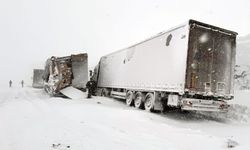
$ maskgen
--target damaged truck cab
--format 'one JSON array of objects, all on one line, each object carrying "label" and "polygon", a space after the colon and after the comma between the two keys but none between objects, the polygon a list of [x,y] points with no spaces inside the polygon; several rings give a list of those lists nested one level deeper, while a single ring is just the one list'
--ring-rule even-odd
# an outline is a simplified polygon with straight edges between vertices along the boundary
[{"label": "damaged truck cab", "polygon": [[55,96],[60,95],[60,90],[61,90],[69,86],[72,86],[79,89],[85,89],[86,84],[88,80],[88,57],[86,53],[82,53],[84,54],[80,54],[63,57],[55,57],[53,56],[46,61],[45,69],[44,72],[43,76],[44,82],[44,87],[45,91],[49,93],[50,95]]}]

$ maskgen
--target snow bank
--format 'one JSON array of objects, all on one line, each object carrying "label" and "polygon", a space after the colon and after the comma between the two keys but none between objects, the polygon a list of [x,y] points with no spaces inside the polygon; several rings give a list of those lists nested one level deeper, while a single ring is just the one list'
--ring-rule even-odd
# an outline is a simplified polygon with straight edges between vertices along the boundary
[{"label": "snow bank", "polygon": [[208,112],[198,112],[193,115],[193,116],[197,118],[201,118],[210,120],[214,120],[222,122],[226,122],[241,123],[250,123],[250,91],[246,91],[248,90],[244,91],[235,91],[235,98],[228,103],[230,104],[229,111],[226,113]]},{"label": "snow bank", "polygon": [[227,119],[243,122],[250,122],[250,91],[248,90],[241,91],[239,90],[237,91],[235,91],[235,98],[233,100],[229,102],[230,104],[230,108],[228,113],[226,114],[226,118],[229,118]]},{"label": "snow bank", "polygon": [[242,123],[250,123],[250,111],[249,107],[237,104],[231,104],[228,112],[227,113],[223,113],[211,112],[212,113],[206,112],[198,112],[197,115],[202,115],[199,117],[203,117],[204,119],[213,120],[217,121],[222,122]]}]

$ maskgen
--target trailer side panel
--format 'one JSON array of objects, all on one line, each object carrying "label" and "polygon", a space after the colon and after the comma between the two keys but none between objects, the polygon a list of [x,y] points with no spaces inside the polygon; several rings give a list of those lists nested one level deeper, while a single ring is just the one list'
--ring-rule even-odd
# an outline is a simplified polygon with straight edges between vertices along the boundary
[{"label": "trailer side panel", "polygon": [[160,35],[123,50],[121,50],[101,58],[98,83],[98,87],[119,88],[142,90],[148,90],[179,92],[184,92],[185,78],[187,58],[187,54],[189,31],[189,26],[190,25],[186,24],[170,31],[160,34]]}]

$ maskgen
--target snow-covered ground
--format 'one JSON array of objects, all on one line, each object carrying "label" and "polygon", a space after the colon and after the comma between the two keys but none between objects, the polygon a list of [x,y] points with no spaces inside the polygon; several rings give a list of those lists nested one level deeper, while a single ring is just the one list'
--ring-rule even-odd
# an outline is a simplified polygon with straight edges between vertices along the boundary
[{"label": "snow-covered ground", "polygon": [[131,107],[127,107],[124,102],[108,98],[100,97],[95,97],[92,99],[74,99],[52,98],[45,94],[43,90],[26,87],[24,88],[15,87],[13,88],[1,88],[0,93],[0,150],[101,150],[108,150],[112,149],[119,150],[164,150],[168,149],[179,150],[205,150],[228,149],[229,145],[234,145],[234,149],[250,149],[250,145],[249,141],[250,137],[250,91],[242,91],[236,92],[235,100],[231,102],[232,107],[227,114],[207,114],[185,113],[174,111],[161,114],[151,113]]}]

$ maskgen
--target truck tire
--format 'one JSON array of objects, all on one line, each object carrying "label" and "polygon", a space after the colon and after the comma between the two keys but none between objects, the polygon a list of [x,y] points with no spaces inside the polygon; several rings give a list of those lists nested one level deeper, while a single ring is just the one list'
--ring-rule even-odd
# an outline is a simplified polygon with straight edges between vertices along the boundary
[{"label": "truck tire", "polygon": [[105,90],[103,88],[101,91],[101,96],[105,97],[106,95]]},{"label": "truck tire", "polygon": [[154,94],[152,93],[147,93],[144,104],[145,109],[150,112],[153,112],[154,110]]},{"label": "truck tire", "polygon": [[107,88],[103,88],[101,92],[101,96],[105,97],[109,97],[110,96],[110,92]]},{"label": "truck tire", "polygon": [[142,104],[144,104],[145,96],[143,93],[139,92],[138,91],[135,95],[134,104],[136,108],[138,108],[142,109],[144,105]]},{"label": "truck tire", "polygon": [[133,102],[134,96],[134,95],[132,91],[128,91],[126,94],[126,105],[131,106],[132,106],[134,101]]}]

